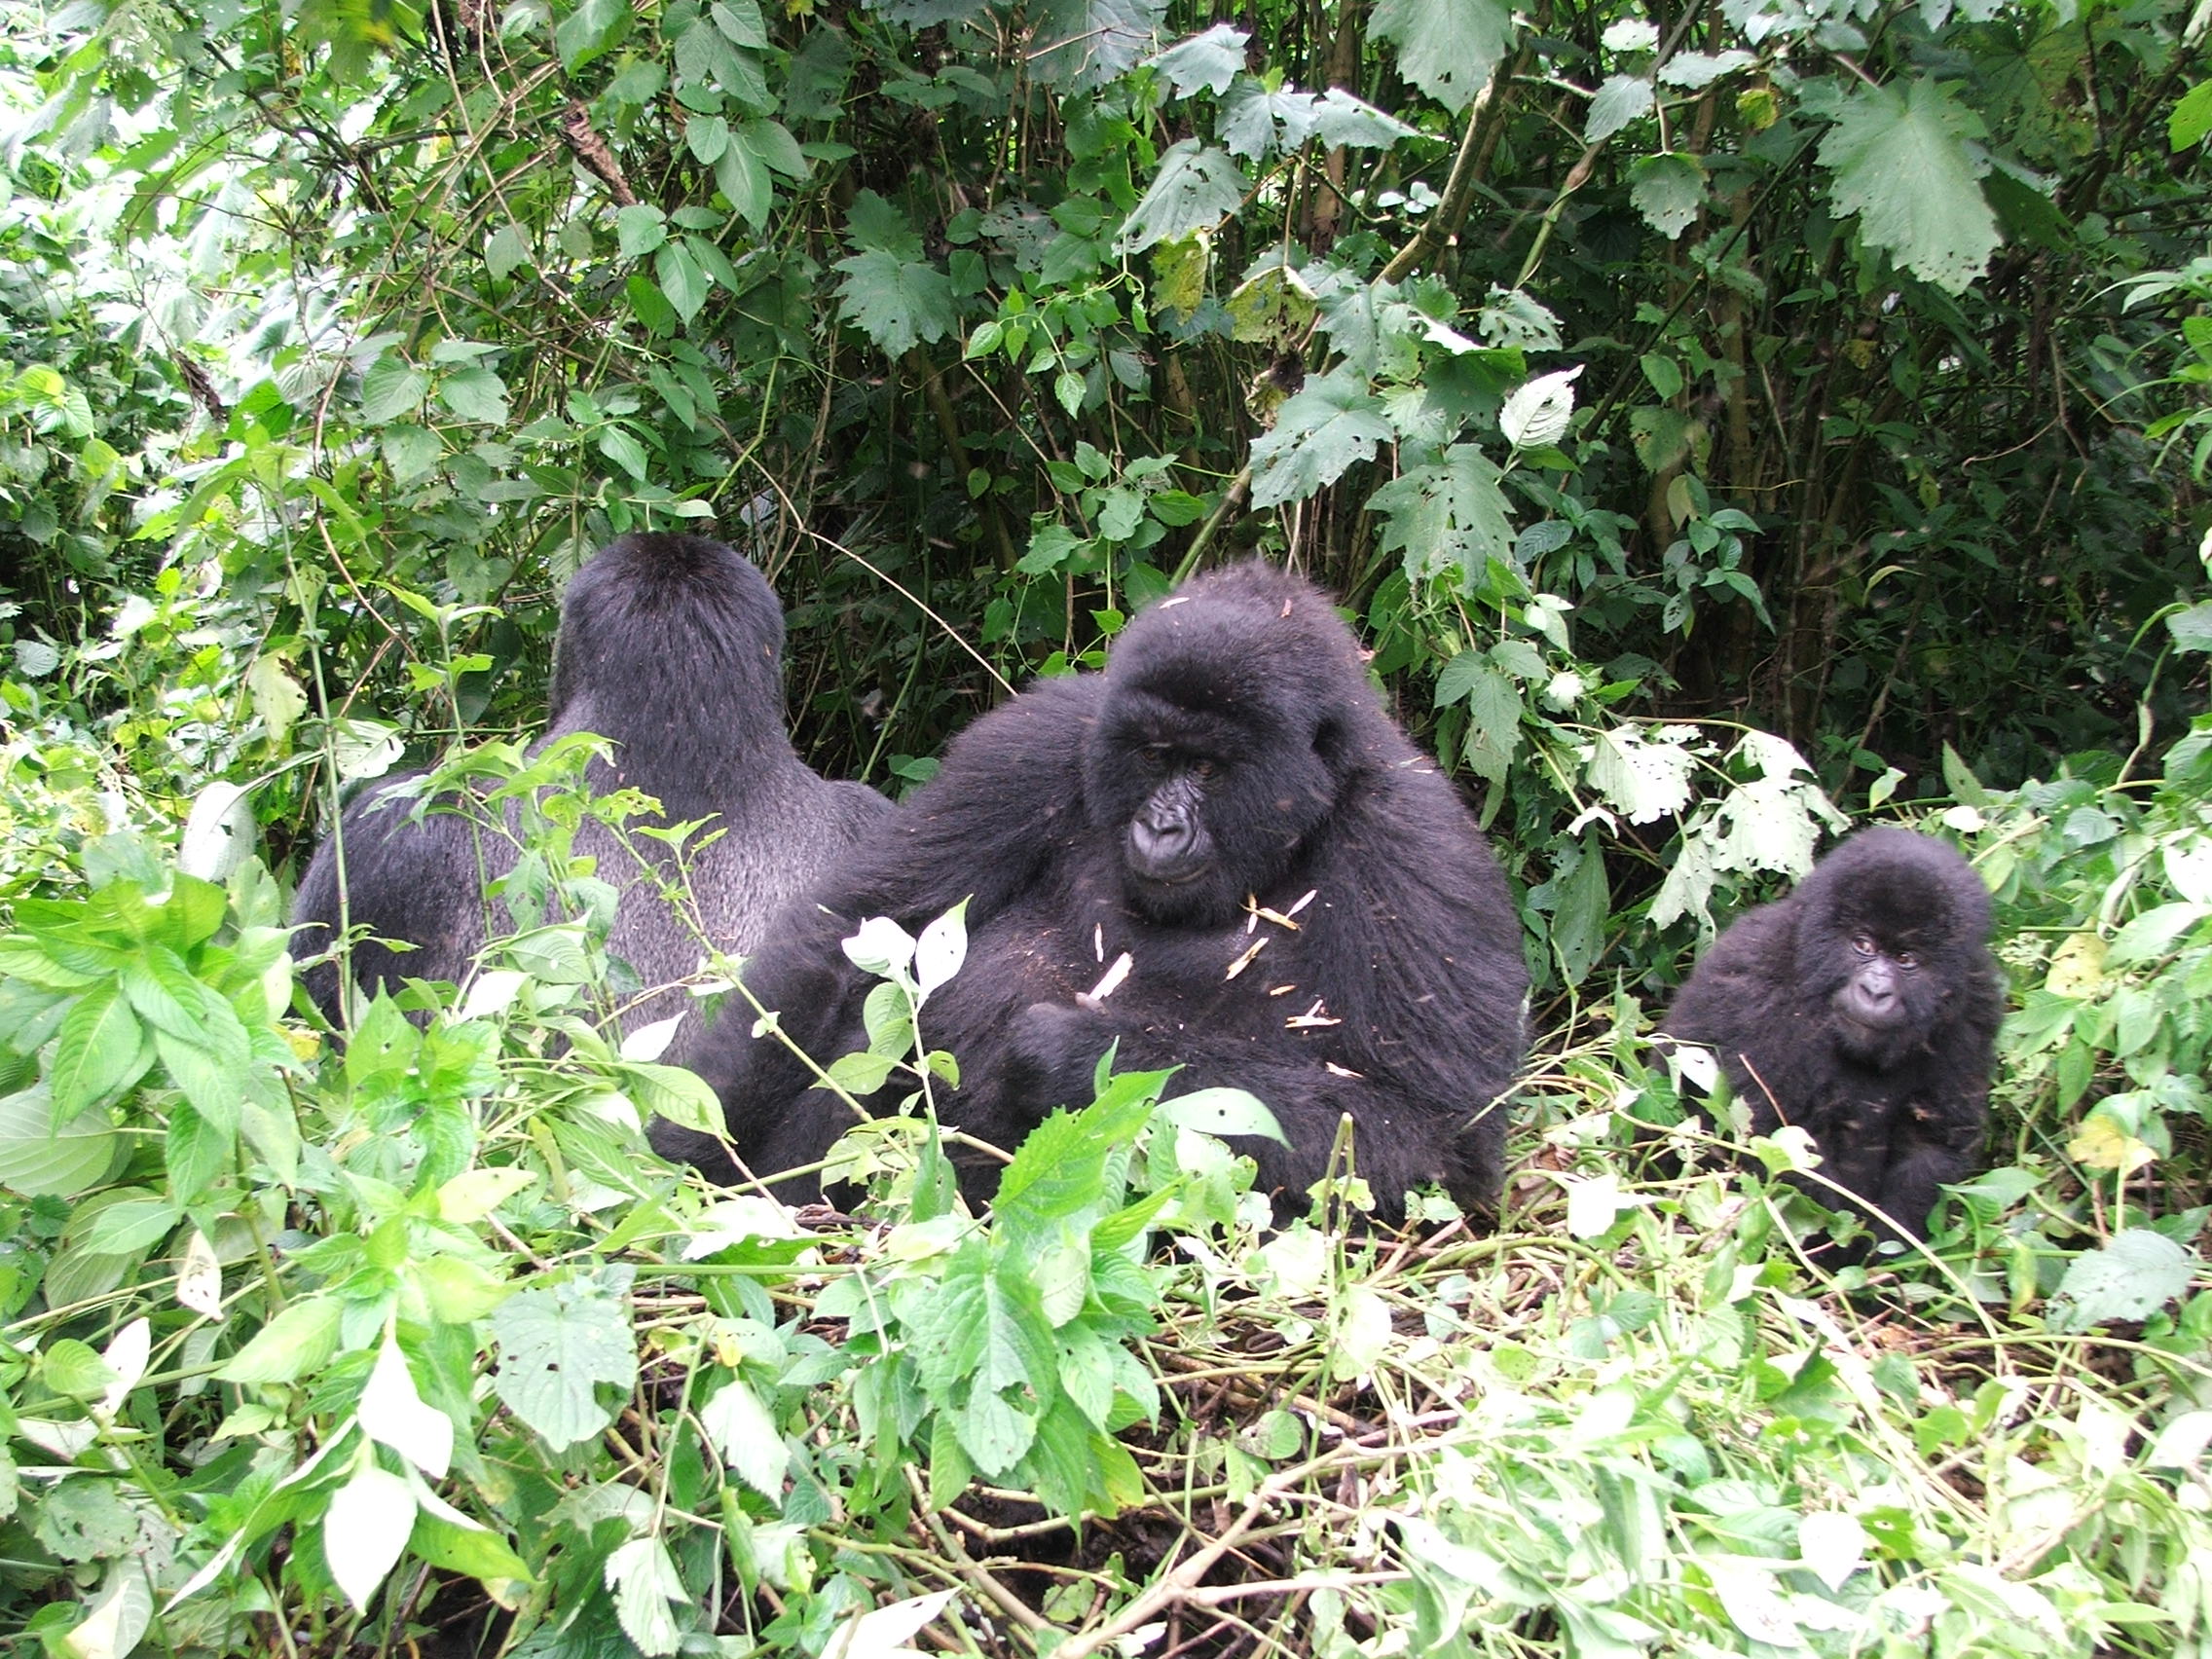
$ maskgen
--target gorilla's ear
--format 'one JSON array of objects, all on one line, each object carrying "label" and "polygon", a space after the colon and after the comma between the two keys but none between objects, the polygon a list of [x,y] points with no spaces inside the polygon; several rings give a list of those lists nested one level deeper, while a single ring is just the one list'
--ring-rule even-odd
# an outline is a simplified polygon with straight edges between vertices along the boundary
[{"label": "gorilla's ear", "polygon": [[1339,717],[1331,715],[1322,719],[1316,726],[1312,741],[1313,753],[1334,771],[1345,754],[1347,741],[1347,734],[1345,722]]}]

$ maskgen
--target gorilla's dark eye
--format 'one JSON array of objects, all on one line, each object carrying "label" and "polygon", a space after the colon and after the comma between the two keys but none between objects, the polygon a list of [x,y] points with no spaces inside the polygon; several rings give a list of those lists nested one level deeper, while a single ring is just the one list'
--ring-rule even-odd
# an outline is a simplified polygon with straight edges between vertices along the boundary
[{"label": "gorilla's dark eye", "polygon": [[1135,756],[1140,766],[1149,771],[1158,771],[1164,765],[1166,753],[1164,745],[1142,745],[1135,748]]},{"label": "gorilla's dark eye", "polygon": [[1206,758],[1200,758],[1194,761],[1190,769],[1198,778],[1204,779],[1213,777],[1219,769],[1216,761]]},{"label": "gorilla's dark eye", "polygon": [[1855,936],[1851,941],[1853,950],[1862,957],[1871,957],[1877,953],[1877,948],[1873,940],[1868,935],[1861,934]]},{"label": "gorilla's dark eye", "polygon": [[1895,959],[1898,966],[1902,969],[1909,970],[1917,968],[1920,960],[1917,953],[1909,951],[1899,952]]}]

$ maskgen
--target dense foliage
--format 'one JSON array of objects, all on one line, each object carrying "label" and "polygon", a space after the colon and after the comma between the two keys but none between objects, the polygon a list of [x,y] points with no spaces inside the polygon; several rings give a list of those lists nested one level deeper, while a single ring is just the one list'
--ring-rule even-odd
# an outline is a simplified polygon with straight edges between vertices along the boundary
[{"label": "dense foliage", "polygon": [[[2212,1311],[2200,1248],[2212,1161],[2212,755],[2201,477],[2212,448],[2204,15],[2172,1],[1735,0],[1681,12],[1473,0],[921,0],[75,2],[0,17],[0,1639],[48,1651],[696,1653],[2180,1654],[2212,1652]],[[1301,564],[1356,608],[1382,686],[1482,806],[1523,901],[1543,1042],[1496,1230],[1437,1212],[1418,1241],[1346,1237],[1354,1181],[1289,1231],[1259,1234],[1220,1143],[1250,1106],[1124,1079],[1023,1149],[987,1225],[951,1210],[927,1130],[881,1133],[851,1155],[882,1188],[871,1219],[802,1235],[776,1206],[687,1185],[642,1151],[640,1114],[702,1112],[697,1081],[584,1017],[605,969],[605,891],[568,862],[577,750],[528,760],[505,739],[538,719],[559,582],[613,532],[682,522],[746,544],[791,607],[794,724],[816,765],[896,789],[1008,683],[1096,659],[1127,613],[1199,562],[1248,550]],[[1798,1252],[1809,1200],[1735,1169],[1686,1127],[1643,1020],[1716,916],[1809,860],[1846,809],[1906,814],[1961,841],[1996,893],[2012,989],[1992,1157],[1924,1258],[1829,1280]],[[286,880],[345,790],[410,753],[532,802],[513,939],[426,1024],[385,1003],[343,1050],[299,1014],[282,928]],[[957,950],[957,928],[886,954],[881,1053],[929,1088],[928,993]]]}]

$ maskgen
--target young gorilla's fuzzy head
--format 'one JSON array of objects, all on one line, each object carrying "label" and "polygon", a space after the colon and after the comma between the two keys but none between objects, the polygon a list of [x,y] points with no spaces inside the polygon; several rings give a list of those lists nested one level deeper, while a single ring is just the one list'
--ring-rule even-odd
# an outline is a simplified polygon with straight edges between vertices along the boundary
[{"label": "young gorilla's fuzzy head", "polygon": [[1092,825],[1119,833],[1124,885],[1132,904],[1156,923],[1208,928],[1232,919],[1249,894],[1266,893],[1292,867],[1305,842],[1335,812],[1381,721],[1356,643],[1317,589],[1255,562],[1199,577],[1137,617],[1115,645],[1105,674],[1106,697],[1084,755],[1086,796]]},{"label": "young gorilla's fuzzy head", "polygon": [[1832,852],[1800,888],[1795,955],[1805,983],[1835,1015],[1836,1044],[1849,1057],[1881,1070],[1924,1048],[1944,1019],[1946,1006],[1976,968],[1992,924],[1988,893],[1968,862],[1943,843],[1907,830],[1884,828],[1861,831]]}]

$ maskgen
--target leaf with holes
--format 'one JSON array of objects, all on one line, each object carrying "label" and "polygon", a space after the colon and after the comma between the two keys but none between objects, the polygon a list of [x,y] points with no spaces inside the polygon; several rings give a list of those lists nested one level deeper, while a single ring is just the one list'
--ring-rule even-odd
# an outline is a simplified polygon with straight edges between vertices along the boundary
[{"label": "leaf with holes", "polygon": [[1357,378],[1335,372],[1311,383],[1281,405],[1274,428],[1254,442],[1251,452],[1253,506],[1263,508],[1306,498],[1339,478],[1353,462],[1372,460],[1378,446],[1395,436],[1382,402]]}]

